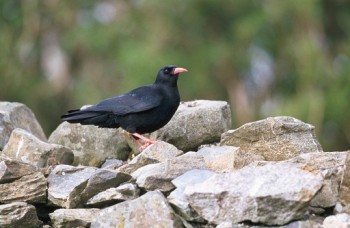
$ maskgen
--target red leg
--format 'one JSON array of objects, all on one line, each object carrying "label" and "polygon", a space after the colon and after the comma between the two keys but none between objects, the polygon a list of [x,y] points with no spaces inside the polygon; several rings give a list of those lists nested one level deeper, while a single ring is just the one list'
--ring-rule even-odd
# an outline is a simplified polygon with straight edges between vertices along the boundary
[{"label": "red leg", "polygon": [[[140,134],[136,133],[131,134],[138,139],[135,139],[135,140],[140,146],[140,150],[141,152],[145,149],[150,145],[155,143],[155,142],[145,137]],[[146,142],[145,144],[142,144],[140,141],[140,139]]]}]

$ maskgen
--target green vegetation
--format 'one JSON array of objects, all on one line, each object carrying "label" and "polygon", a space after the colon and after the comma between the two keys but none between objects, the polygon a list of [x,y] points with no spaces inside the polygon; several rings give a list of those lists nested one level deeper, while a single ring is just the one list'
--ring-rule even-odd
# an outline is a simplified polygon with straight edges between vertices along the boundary
[{"label": "green vegetation", "polygon": [[0,2],[0,100],[24,102],[33,110],[48,134],[59,124],[61,114],[67,110],[127,91],[142,84],[152,83],[159,68],[169,63],[188,68],[190,72],[183,75],[179,82],[182,100],[204,99],[227,100],[231,104],[234,127],[250,121],[276,115],[290,115],[316,126],[317,134],[325,150],[344,150],[350,148],[350,38],[350,2],[338,0],[302,1],[298,0],[228,1],[194,0],[180,1],[142,0],[126,1],[46,1],[32,0],[28,1],[4,0]]}]

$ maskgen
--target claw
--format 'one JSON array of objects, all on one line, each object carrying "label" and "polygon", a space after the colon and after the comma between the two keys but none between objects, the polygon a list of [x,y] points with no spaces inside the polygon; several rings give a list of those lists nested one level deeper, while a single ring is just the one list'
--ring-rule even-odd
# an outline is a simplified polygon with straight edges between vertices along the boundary
[{"label": "claw", "polygon": [[[137,133],[132,133],[134,134],[130,134],[135,138],[136,143],[140,146],[139,149],[141,153],[144,149],[145,149],[152,144],[153,144],[156,142],[147,138]],[[141,140],[145,141],[145,144],[143,144],[139,141]]]}]

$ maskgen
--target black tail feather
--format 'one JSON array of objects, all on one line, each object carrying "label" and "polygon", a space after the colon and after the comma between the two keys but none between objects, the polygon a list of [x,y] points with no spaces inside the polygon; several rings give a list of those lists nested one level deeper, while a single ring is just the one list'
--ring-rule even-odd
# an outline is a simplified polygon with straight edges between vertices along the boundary
[{"label": "black tail feather", "polygon": [[120,126],[118,125],[116,116],[112,113],[108,112],[102,112],[87,110],[69,110],[68,113],[61,116],[62,120],[71,123],[79,123],[85,125],[95,125],[100,127],[109,128],[117,128]]}]

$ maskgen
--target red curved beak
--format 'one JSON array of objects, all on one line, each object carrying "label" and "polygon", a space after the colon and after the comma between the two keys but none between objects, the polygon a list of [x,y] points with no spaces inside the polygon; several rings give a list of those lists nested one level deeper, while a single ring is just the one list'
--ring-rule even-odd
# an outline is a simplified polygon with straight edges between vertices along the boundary
[{"label": "red curved beak", "polygon": [[180,73],[187,72],[188,72],[188,70],[184,68],[183,68],[178,67],[174,69],[173,74],[176,75]]}]

